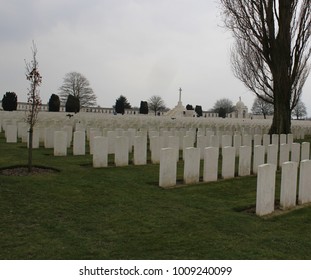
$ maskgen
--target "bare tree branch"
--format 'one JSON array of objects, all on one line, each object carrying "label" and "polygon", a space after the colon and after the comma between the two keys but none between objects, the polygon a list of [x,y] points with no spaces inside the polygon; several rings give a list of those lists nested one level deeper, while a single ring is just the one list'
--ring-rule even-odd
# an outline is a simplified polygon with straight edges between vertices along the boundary
[{"label": "bare tree branch", "polygon": [[26,114],[26,121],[29,125],[29,133],[28,154],[28,172],[32,172],[32,159],[33,137],[33,133],[34,127],[37,121],[38,112],[41,105],[41,99],[39,93],[39,88],[42,82],[42,77],[39,72],[38,68],[37,53],[37,49],[35,44],[33,40],[33,44],[31,49],[32,53],[32,62],[25,62],[26,66],[26,78],[30,83],[30,87],[28,90],[28,98],[27,102],[29,106],[27,107],[29,108]]},{"label": "bare tree branch", "polygon": [[97,98],[92,89],[89,82],[86,77],[79,73],[75,72],[71,72],[66,74],[64,79],[63,84],[59,89],[59,94],[61,98],[62,103],[65,103],[69,95],[72,95],[78,98],[80,102],[80,106],[82,107],[95,106],[96,104],[96,100]]},{"label": "bare tree branch", "polygon": [[310,66],[308,63],[311,53],[310,32],[311,34],[311,0],[220,0],[222,6],[225,26],[232,32],[235,39],[235,45],[232,51],[232,57],[231,59],[233,71],[236,77],[242,81],[248,89],[255,93],[257,97],[274,104],[274,117],[272,126],[270,132],[275,133],[290,133],[291,110],[296,106],[300,98],[303,87],[310,71]]}]

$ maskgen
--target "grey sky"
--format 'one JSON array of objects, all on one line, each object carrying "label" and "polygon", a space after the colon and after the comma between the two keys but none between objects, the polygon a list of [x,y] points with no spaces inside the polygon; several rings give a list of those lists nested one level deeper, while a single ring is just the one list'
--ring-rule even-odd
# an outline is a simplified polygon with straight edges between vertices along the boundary
[{"label": "grey sky", "polygon": [[[19,101],[25,101],[28,84],[25,78],[25,66],[24,59],[31,60],[31,51],[32,39],[36,43],[38,50],[39,69],[43,77],[41,96],[43,103],[47,103],[52,93],[57,93],[65,74],[72,71],[80,72],[87,77],[97,97],[98,105],[105,107],[111,107],[120,95],[125,95],[132,106],[139,106],[141,100],[148,100],[151,95],[160,95],[170,109],[178,103],[178,87],[183,88],[182,97],[183,104],[202,105],[204,111],[212,108],[216,100],[229,97],[235,104],[240,97],[250,108],[255,98],[231,72],[230,57],[230,49],[233,42],[230,32],[220,27],[222,25],[218,1],[212,0],[31,0],[24,1],[16,0],[0,0],[0,30],[1,34],[0,49],[0,82],[1,98],[6,91],[13,91],[17,93]],[[311,83],[309,78],[304,89],[303,100],[307,106],[309,116],[311,112]]]}]

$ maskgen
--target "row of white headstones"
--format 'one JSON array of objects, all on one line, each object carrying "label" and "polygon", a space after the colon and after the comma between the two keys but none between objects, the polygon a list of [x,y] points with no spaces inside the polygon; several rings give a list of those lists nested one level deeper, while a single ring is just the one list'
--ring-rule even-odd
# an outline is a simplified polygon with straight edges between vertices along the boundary
[{"label": "row of white headstones", "polygon": [[[72,125],[66,125],[60,128],[42,126],[34,131],[34,148],[39,147],[40,138],[46,148],[54,148],[54,156],[66,156],[68,147],[73,143],[73,155],[86,155],[86,140],[89,141],[90,152],[93,156],[93,164],[95,168],[108,166],[108,154],[114,154],[114,162],[116,166],[125,166],[129,164],[129,153],[133,151],[133,164],[138,165],[147,164],[147,140],[149,136],[152,163],[160,163],[159,180],[159,187],[168,188],[176,186],[177,163],[179,159],[179,151],[182,150],[182,157],[184,161],[184,174],[183,179],[185,184],[194,184],[200,182],[200,160],[204,159],[203,176],[203,182],[218,181],[218,161],[220,157],[220,150],[222,156],[221,177],[226,179],[235,177],[235,163],[238,158],[238,176],[247,176],[251,174],[251,165],[253,174],[258,174],[256,211],[257,215],[267,215],[274,211],[275,175],[277,167],[285,166],[282,170],[281,207],[286,208],[294,207],[294,195],[296,200],[296,191],[293,195],[295,177],[295,175],[289,177],[293,180],[290,184],[286,174],[293,174],[300,164],[299,189],[299,204],[310,203],[308,188],[303,182],[309,182],[310,168],[308,164],[310,157],[310,144],[306,142],[301,145],[293,141],[295,135],[272,135],[272,140],[268,134],[242,135],[238,132],[224,131],[219,130],[213,131],[209,128],[191,128],[185,129],[171,128],[168,132],[164,127],[157,131],[144,129],[140,130],[133,128],[127,129],[91,128],[76,122],[74,131]],[[27,142],[27,126],[22,121],[15,124],[8,124],[4,126],[7,142],[17,142],[17,138],[21,137],[23,142]],[[290,167],[291,171],[282,172]]]},{"label": "row of white headstones", "polygon": [[[145,159],[136,161],[146,164],[147,150],[147,136],[149,137],[151,154],[151,163],[160,163],[160,150],[163,148],[174,148],[176,161],[179,161],[179,150],[183,150],[183,160],[185,153],[185,149],[196,146],[199,150],[199,157],[202,161],[204,157],[204,149],[207,147],[221,148],[226,147],[235,147],[235,156],[239,156],[241,148],[245,146],[250,147],[255,146],[255,159],[257,152],[257,146],[263,145],[266,154],[268,150],[268,161],[275,163],[274,157],[269,155],[273,152],[273,146],[269,147],[270,144],[280,147],[280,164],[287,159],[290,151],[292,151],[292,158],[297,162],[299,158],[300,145],[293,142],[293,134],[272,135],[272,140],[269,135],[243,135],[236,133],[233,135],[227,135],[226,132],[218,132],[217,135],[208,129],[205,131],[197,131],[194,129],[187,130],[161,131],[138,131],[135,129],[119,129],[112,131],[107,129],[91,128],[86,131],[82,126],[76,125],[74,134],[72,126],[67,125],[60,130],[53,127],[41,127],[44,129],[35,129],[33,142],[34,148],[38,148],[41,139],[44,143],[44,148],[54,148],[54,156],[67,156],[67,150],[73,142],[73,155],[84,155],[86,152],[86,137],[89,142],[90,154],[99,153],[98,142],[103,141],[107,141],[107,154],[113,154],[117,153],[126,154],[132,152],[134,146],[134,158],[139,157]],[[18,136],[27,143],[27,128],[25,124],[19,125],[7,125],[5,133],[7,142],[17,142]],[[308,159],[308,143],[302,143],[302,155],[301,159]],[[94,139],[97,137],[108,138],[105,140],[100,138]]]},{"label": "row of white headstones", "polygon": [[[268,133],[271,124],[271,120],[257,119],[232,119],[228,118],[224,119],[220,118],[183,118],[183,117],[174,119],[162,116],[158,117],[142,115],[128,115],[124,116],[120,115],[115,116],[90,113],[69,114],[60,112],[40,112],[38,121],[36,126],[40,126],[47,127],[51,126],[62,127],[65,125],[69,125],[74,126],[78,123],[87,128],[91,127],[108,128],[111,130],[115,130],[115,128],[121,128],[125,129],[130,128],[152,130],[159,130],[162,128],[168,128],[172,129],[177,128],[196,128],[204,130],[208,128],[215,131],[239,131],[243,134],[247,134],[251,135]],[[4,127],[8,124],[16,124],[23,121],[25,118],[25,112],[19,111],[10,112],[0,111],[0,126]],[[292,120],[292,131],[295,139],[303,138],[304,134],[311,134],[311,126],[309,121],[298,121]]]},{"label": "row of white headstones", "polygon": [[[282,210],[293,209],[297,203],[297,191],[298,193],[298,204],[303,205],[311,203],[311,186],[310,182],[311,178],[311,160],[303,160],[299,163],[291,161],[282,163],[282,169],[280,195],[280,206]],[[273,213],[275,210],[275,194],[276,166],[272,164],[263,164],[258,167],[257,185],[256,206],[256,215],[263,216]],[[299,181],[298,178],[298,172],[299,174]]]}]

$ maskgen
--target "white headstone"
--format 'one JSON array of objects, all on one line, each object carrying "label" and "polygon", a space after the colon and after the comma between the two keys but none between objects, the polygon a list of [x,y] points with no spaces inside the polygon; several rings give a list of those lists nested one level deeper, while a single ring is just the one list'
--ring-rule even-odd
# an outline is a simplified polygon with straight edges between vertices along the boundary
[{"label": "white headstone", "polygon": [[123,136],[128,138],[129,140],[129,144],[128,149],[129,153],[131,153],[133,149],[134,143],[134,137],[132,140],[131,133],[128,131],[123,131]]},{"label": "white headstone", "polygon": [[206,130],[205,135],[208,136],[214,135],[214,131],[211,130],[211,128],[206,128]]},{"label": "white headstone", "polygon": [[262,135],[256,134],[254,136],[254,146],[260,146],[262,143],[261,144],[262,140]]},{"label": "white headstone", "polygon": [[272,164],[276,166],[277,166],[278,162],[278,146],[273,144],[269,145],[268,144],[267,151],[267,162],[268,164]]},{"label": "white headstone", "polygon": [[232,136],[230,135],[222,135],[222,143],[221,147],[232,146]]},{"label": "white headstone", "polygon": [[238,175],[241,176],[246,176],[250,175],[251,171],[251,154],[252,150],[251,146],[242,146],[240,147],[239,158],[239,164]]},{"label": "white headstone", "polygon": [[280,168],[284,162],[288,162],[289,160],[289,148],[288,144],[280,144],[280,149],[279,164]]},{"label": "white headstone", "polygon": [[159,137],[160,141],[160,148],[168,148],[168,142],[166,138],[162,136]]},{"label": "white headstone", "polygon": [[196,131],[194,127],[192,130],[192,128],[186,132],[186,136],[189,136],[191,139],[192,140],[190,148],[191,147],[193,147],[196,139]]},{"label": "white headstone", "polygon": [[183,139],[185,135],[186,135],[184,131],[175,131],[174,135],[178,137],[179,137],[179,150],[183,150],[183,141],[184,141]]},{"label": "white headstone", "polygon": [[289,146],[290,152],[292,148],[292,145],[294,142],[293,134],[287,134],[287,143]]},{"label": "white headstone", "polygon": [[267,153],[267,149],[268,145],[269,145],[271,144],[270,139],[270,135],[268,134],[264,134],[263,137],[263,145],[265,148],[265,153]]},{"label": "white headstone", "polygon": [[17,125],[17,136],[18,138],[22,138],[23,136],[27,135],[28,131],[28,124],[27,124],[24,122],[19,122]]},{"label": "white headstone", "polygon": [[[129,154],[128,149],[129,143],[128,145],[129,140],[127,137],[121,136],[117,136],[119,137],[115,137],[115,152],[114,150],[115,158],[115,165],[120,167],[121,166],[127,166],[129,162]],[[108,139],[108,151],[109,149],[109,137]]]},{"label": "white headstone", "polygon": [[239,151],[242,144],[242,138],[240,134],[235,134],[234,137],[234,146],[236,150],[236,156],[240,155],[239,154]]},{"label": "white headstone", "polygon": [[101,131],[100,130],[95,128],[91,128],[89,132],[89,146],[91,156],[93,153],[93,146],[94,138],[98,136],[102,136],[101,133]]},{"label": "white headstone", "polygon": [[197,132],[197,136],[205,136],[205,132],[206,134],[205,130],[206,129],[204,129],[200,127],[199,127]]},{"label": "white headstone", "polygon": [[308,142],[303,142],[301,145],[301,161],[304,160],[309,160],[310,158],[310,143]]},{"label": "white headstone", "polygon": [[285,134],[280,134],[280,145],[283,144],[287,144],[287,135]]},{"label": "white headstone", "polygon": [[55,130],[54,127],[47,127],[46,129],[45,127],[45,132],[44,147],[47,148],[54,148],[54,134]]},{"label": "white headstone", "polygon": [[244,134],[242,138],[242,145],[245,146],[250,146],[251,148],[252,144],[252,139],[251,135],[245,134]]},{"label": "white headstone", "polygon": [[147,163],[147,137],[143,136],[135,136],[134,141],[134,152],[133,159],[134,165],[146,165]]},{"label": "white headstone", "polygon": [[311,160],[302,160],[300,164],[300,174],[299,179],[298,198],[298,202],[301,206],[301,204],[310,203],[311,201]]},{"label": "white headstone", "polygon": [[191,136],[189,135],[185,136],[183,138],[183,159],[185,159],[184,154],[185,156],[185,149],[191,147],[193,147],[193,140]]},{"label": "white headstone", "polygon": [[81,130],[78,130],[73,133],[73,155],[85,155],[85,142],[86,144],[85,137],[85,131]]},{"label": "white headstone", "polygon": [[160,163],[160,153],[161,149],[160,142],[160,137],[158,136],[154,136],[150,138],[150,143],[151,157],[151,161],[153,164],[157,164]]},{"label": "white headstone", "polygon": [[171,148],[175,149],[176,157],[176,162],[180,161],[179,160],[179,137],[175,136],[169,136],[168,139],[168,147]]},{"label": "white headstone", "polygon": [[107,167],[108,165],[108,139],[107,137],[99,136],[95,136],[93,140],[94,147],[93,148],[93,167],[96,168]]},{"label": "white headstone", "polygon": [[67,133],[67,147],[68,149],[71,145],[73,132],[73,129],[71,125],[65,125],[62,129],[62,131],[66,131]]},{"label": "white headstone", "polygon": [[17,143],[17,126],[15,125],[10,124],[6,126],[6,132],[5,130],[6,139],[6,143]]},{"label": "white headstone", "polygon": [[22,143],[26,143],[28,139],[28,136],[29,126],[30,125],[26,124],[22,126],[20,126],[20,133],[22,141]]},{"label": "white headstone", "polygon": [[116,132],[114,131],[107,131],[108,143],[108,152],[109,154],[113,154],[115,151],[116,136]]},{"label": "white headstone", "polygon": [[222,177],[225,179],[234,178],[235,172],[235,148],[233,147],[223,147],[222,150]]},{"label": "white headstone", "polygon": [[272,142],[270,142],[274,145],[278,146],[279,144],[279,135],[277,134],[272,134]]},{"label": "white headstone", "polygon": [[201,149],[200,150],[200,159],[203,159],[204,157],[204,150],[207,146],[207,141],[208,137],[206,136],[201,135],[203,136],[198,136],[197,139],[197,148]]},{"label": "white headstone", "polygon": [[218,177],[218,166],[219,152],[219,148],[209,147],[208,147],[204,149],[204,161],[203,180],[204,182],[208,182],[217,181]]},{"label": "white headstone", "polygon": [[137,132],[136,129],[132,128],[128,128],[129,136],[129,140],[130,152],[132,151],[134,143],[134,137],[135,137]]},{"label": "white headstone", "polygon": [[281,185],[280,196],[280,207],[285,210],[294,207],[296,204],[296,195],[297,183],[298,163],[296,162],[284,162],[282,165]]},{"label": "white headstone", "polygon": [[195,148],[191,147],[193,148],[186,148],[185,150],[184,175],[184,180],[185,184],[192,184],[197,183],[199,182],[200,166],[200,150],[199,148]]},{"label": "white headstone", "polygon": [[117,138],[119,136],[123,136],[123,134],[124,130],[121,128],[116,128],[115,130]]},{"label": "white headstone", "polygon": [[272,164],[263,164],[258,167],[257,185],[256,202],[256,213],[258,216],[262,216],[270,214],[274,212],[275,194],[275,186],[276,170],[276,166]]},{"label": "white headstone", "polygon": [[159,131],[156,131],[152,130],[154,131],[149,131],[148,134],[149,140],[152,136],[153,137],[159,136]]},{"label": "white headstone", "polygon": [[44,143],[45,137],[45,127],[41,125],[39,127],[38,125],[39,133],[39,141],[40,143]]},{"label": "white headstone", "polygon": [[258,145],[254,147],[254,151],[253,166],[253,174],[257,174],[258,172],[258,166],[264,164],[265,158],[265,147],[260,145]]},{"label": "white headstone", "polygon": [[210,142],[211,146],[212,147],[219,148],[220,146],[219,136],[217,135],[211,135],[211,144]]},{"label": "white headstone", "polygon": [[159,186],[164,188],[176,186],[177,167],[177,164],[175,158],[175,150],[171,148],[163,148],[165,149],[161,149],[160,156],[160,163],[159,182]]},{"label": "white headstone", "polygon": [[168,131],[164,130],[166,131],[162,131],[161,135],[162,139],[163,147],[168,147],[168,137],[172,135],[172,132]]},{"label": "white headstone", "polygon": [[54,156],[66,156],[67,154],[67,132],[65,131],[55,131],[54,134]]},{"label": "white headstone", "polygon": [[75,126],[75,131],[84,131],[85,133],[86,129],[85,126],[81,123],[76,123]]},{"label": "white headstone", "polygon": [[[39,138],[40,134],[39,136],[40,131],[37,129],[33,129],[33,133],[32,146],[33,149],[38,149],[39,147],[40,141],[39,143]],[[30,140],[30,135],[28,131],[27,143],[27,147],[29,148]]]},{"label": "white headstone", "polygon": [[214,135],[214,132],[209,130],[206,130],[206,135],[205,133],[207,140],[206,147],[211,147],[212,146],[211,143],[211,136]]},{"label": "white headstone", "polygon": [[300,161],[300,145],[301,147],[300,143],[292,143],[291,146],[291,161],[299,163]]}]

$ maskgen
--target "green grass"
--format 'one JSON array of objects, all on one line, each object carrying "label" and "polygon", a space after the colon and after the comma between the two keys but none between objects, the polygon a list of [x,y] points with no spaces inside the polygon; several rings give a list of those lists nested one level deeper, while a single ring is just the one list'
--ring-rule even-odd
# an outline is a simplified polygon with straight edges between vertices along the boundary
[{"label": "green grass", "polygon": [[[40,148],[34,151],[34,164],[48,166],[59,169],[58,173],[35,175],[21,177],[0,175],[0,259],[7,259],[311,259],[311,244],[310,240],[311,224],[311,208],[305,208],[267,219],[260,218],[252,213],[241,210],[255,204],[256,196],[256,177],[237,178],[206,184],[200,184],[167,190],[158,188],[159,166],[149,164],[145,166],[111,167],[100,169],[93,169],[91,155],[73,157],[70,149],[67,157],[53,157],[53,150]],[[25,144],[6,144],[2,133],[0,137],[0,168],[13,165],[26,164],[27,158],[27,150]],[[178,178],[182,177],[182,164],[178,164]]]}]

